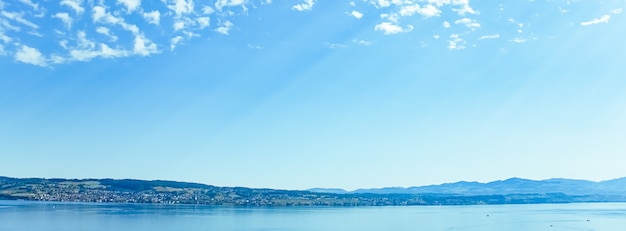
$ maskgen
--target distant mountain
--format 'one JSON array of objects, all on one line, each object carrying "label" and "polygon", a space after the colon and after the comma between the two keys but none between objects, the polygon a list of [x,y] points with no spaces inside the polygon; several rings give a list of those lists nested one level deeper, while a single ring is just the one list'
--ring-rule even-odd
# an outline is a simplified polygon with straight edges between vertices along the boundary
[{"label": "distant mountain", "polygon": [[[450,194],[471,196],[482,195],[532,194],[562,193],[569,195],[613,195],[626,196],[626,177],[617,179],[598,182],[583,180],[566,179],[558,178],[543,180],[532,180],[517,178],[513,178],[485,183],[461,181],[454,183],[446,183],[437,185],[433,185],[403,188],[401,187],[391,187],[367,189],[360,189],[352,191],[342,191],[335,189],[332,190],[342,193],[362,193],[385,194]],[[310,189],[315,192],[333,192],[318,188],[319,189]]]}]

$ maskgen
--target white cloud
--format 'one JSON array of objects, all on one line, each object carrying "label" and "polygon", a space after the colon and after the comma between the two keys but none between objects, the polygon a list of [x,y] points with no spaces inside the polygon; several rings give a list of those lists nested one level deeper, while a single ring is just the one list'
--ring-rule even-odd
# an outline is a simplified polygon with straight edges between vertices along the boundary
[{"label": "white cloud", "polygon": [[292,8],[293,9],[299,11],[306,11],[311,10],[314,4],[315,4],[314,0],[304,0],[304,2],[299,4],[294,5]]},{"label": "white cloud", "polygon": [[363,16],[363,14],[355,10],[353,10],[350,14],[354,17],[358,19],[361,19]]},{"label": "white cloud", "polygon": [[176,21],[173,25],[174,31],[176,31],[180,30],[185,29],[185,22],[183,21]]},{"label": "white cloud", "polygon": [[[132,54],[129,51],[110,47],[103,43],[97,43],[94,41],[89,39],[84,31],[77,31],[76,45],[72,47],[68,46],[68,40],[62,40],[60,45],[68,51],[68,58],[56,54],[50,55],[50,62],[55,64],[64,63],[71,61],[88,61],[92,59],[100,57],[105,58],[113,58],[126,57]],[[100,27],[95,30],[102,35],[112,36],[109,29],[104,27]]]},{"label": "white cloud", "polygon": [[492,34],[490,35],[484,35],[478,38],[480,39],[477,40],[492,39],[497,39],[501,36],[498,34]]},{"label": "white cloud", "polygon": [[204,6],[202,9],[203,14],[208,14],[206,15],[214,13],[215,11],[212,7],[208,6]]},{"label": "white cloud", "polygon": [[390,6],[390,2],[387,0],[379,0],[374,3],[378,6],[376,7],[388,7]]},{"label": "white cloud", "polygon": [[141,4],[141,0],[117,0],[117,4],[122,4],[126,6],[127,10],[127,12],[132,12],[136,10]]},{"label": "white cloud", "polygon": [[622,12],[622,8],[617,8],[615,9],[614,9],[610,12],[613,14],[621,14]]},{"label": "white cloud", "polygon": [[0,15],[1,15],[9,19],[14,20],[14,21],[30,27],[34,29],[38,29],[40,27],[30,21],[23,18],[23,13],[17,13],[13,12],[1,11]]},{"label": "white cloud", "polygon": [[234,24],[229,21],[225,21],[227,22],[223,23],[223,25],[214,30],[217,32],[225,35],[229,35],[229,32],[233,25]]},{"label": "white cloud", "polygon": [[[242,5],[246,3],[246,0],[217,0],[215,4],[215,7],[220,11],[222,11],[223,7],[230,7]],[[204,11],[204,8],[203,9]]]},{"label": "white cloud", "polygon": [[57,13],[51,17],[56,18],[57,18],[61,20],[65,25],[66,28],[71,29],[72,23],[73,23],[73,19],[70,17],[68,13],[62,12],[64,13]]},{"label": "white cloud", "polygon": [[107,13],[105,8],[101,6],[97,6],[93,8],[93,13],[92,17],[94,22],[101,22],[101,23],[117,25],[121,26],[123,29],[131,32],[135,35],[139,34],[139,28],[135,25],[126,23],[123,18],[114,16],[110,13],[108,11]]},{"label": "white cloud", "polygon": [[425,5],[427,6],[423,7],[422,8],[418,13],[426,17],[430,17],[439,16],[441,12],[440,10],[432,5]]},{"label": "white cloud", "polygon": [[590,21],[582,22],[579,24],[582,26],[587,26],[602,23],[608,23],[611,17],[610,15],[604,15],[600,18],[597,18]]},{"label": "white cloud", "polygon": [[39,5],[35,3],[32,2],[32,0],[18,0],[21,2],[24,4],[25,4],[31,7],[35,10],[38,11],[39,9]]},{"label": "white cloud", "polygon": [[415,4],[413,5],[403,6],[400,10],[399,12],[401,16],[411,16],[416,13],[420,10],[421,10],[421,8],[419,4]]},{"label": "white cloud", "polygon": [[5,50],[3,45],[1,43],[0,46],[0,55],[5,56],[7,53]]},{"label": "white cloud", "polygon": [[462,16],[466,14],[466,13],[473,14],[477,14],[479,13],[469,6],[469,0],[427,0],[427,2],[436,6],[439,7],[446,5],[451,5],[460,7],[457,9],[452,9],[457,13]]},{"label": "white cloud", "polygon": [[123,50],[110,48],[108,45],[100,43],[97,47],[100,49],[96,49],[95,46],[91,48],[87,49],[75,49],[70,51],[70,56],[72,60],[79,61],[88,61],[94,58],[100,57],[105,58],[114,58],[125,57],[129,55],[127,50]]},{"label": "white cloud", "polygon": [[460,50],[465,49],[466,40],[465,42],[465,40],[461,38],[459,34],[453,34],[450,36],[450,40],[448,42],[448,49],[453,50]]},{"label": "white cloud", "polygon": [[170,44],[170,50],[173,51],[179,42],[180,43],[183,39],[183,37],[181,36],[177,36],[173,38],[172,37]]},{"label": "white cloud", "polygon": [[65,58],[61,56],[56,54],[52,54],[51,56],[50,54],[50,62],[53,64],[59,64],[67,62]]},{"label": "white cloud", "polygon": [[480,26],[480,24],[476,22],[476,20],[468,18],[463,18],[456,21],[455,20],[455,24],[460,24],[464,25],[469,28],[473,29],[481,27]]},{"label": "white cloud", "polygon": [[393,24],[389,22],[383,22],[381,23],[376,25],[375,27],[375,31],[383,31],[385,35],[397,34],[403,32],[408,32],[412,30],[413,28],[414,27],[410,25],[406,28],[403,28],[395,24]]},{"label": "white cloud", "polygon": [[174,11],[177,16],[182,16],[180,15],[192,13],[194,9],[194,5],[193,0],[168,0],[168,2],[174,1],[174,3],[167,6],[170,10]]},{"label": "white cloud", "polygon": [[[402,5],[405,1],[401,0],[376,0],[371,2],[378,8],[383,8],[391,6],[392,4],[395,5]],[[406,2],[410,3],[410,1],[406,1]]]},{"label": "white cloud", "polygon": [[92,18],[94,22],[100,22],[112,24],[116,24],[120,22],[122,20],[119,18],[117,18],[107,12],[105,8],[101,6],[96,6],[91,10],[93,11]]},{"label": "white cloud", "polygon": [[210,18],[208,17],[199,17],[195,20],[198,22],[199,26],[199,27],[201,30],[209,26],[210,24]]},{"label": "white cloud", "polygon": [[2,29],[2,27],[0,27],[0,41],[1,39],[4,43],[8,43],[12,42],[13,39],[6,35],[4,33]]},{"label": "white cloud", "polygon": [[45,66],[47,66],[46,60],[45,58],[40,51],[35,48],[30,47],[25,45],[22,45],[15,55],[15,60],[24,63],[31,64],[44,67]]},{"label": "white cloud", "polygon": [[82,0],[61,0],[60,3],[60,5],[65,5],[73,9],[77,14],[81,14],[84,12],[84,8],[82,6]]},{"label": "white cloud", "polygon": [[160,24],[160,12],[156,10],[155,10],[151,12],[145,12],[143,13],[143,17],[148,23],[158,25]]},{"label": "white cloud", "polygon": [[[68,61],[88,61],[98,57],[105,58],[114,58],[125,57],[129,56],[133,54],[141,54],[137,51],[134,53],[132,53],[127,50],[109,47],[107,44],[102,43],[98,43],[89,39],[84,31],[78,31],[76,40],[78,45],[72,47],[68,47],[65,39],[65,43],[61,44],[65,49],[69,50],[68,55],[68,59],[57,55],[51,55],[51,63],[64,63]],[[111,36],[109,28],[100,27],[95,30],[99,33]]]},{"label": "white cloud", "polygon": [[112,41],[114,42],[118,40],[118,37],[112,34],[109,28],[105,27],[98,27],[96,30],[96,32],[106,36],[107,37]]},{"label": "white cloud", "polygon": [[152,42],[141,35],[140,35],[135,36],[134,48],[133,50],[134,54],[137,54],[143,56],[147,56],[154,53],[158,53],[157,46]]},{"label": "white cloud", "polygon": [[478,14],[478,12],[473,9],[469,6],[469,0],[453,0],[453,4],[461,6],[461,7],[462,8],[453,10],[459,13],[458,14],[462,16],[466,14],[466,13],[473,14]]},{"label": "white cloud", "polygon": [[392,22],[398,23],[400,16],[399,18],[398,14],[392,13],[394,14],[382,14],[379,16],[383,19],[386,19]]},{"label": "white cloud", "polygon": [[408,5],[402,6],[399,12],[401,16],[411,16],[417,13],[426,17],[430,17],[439,16],[441,12],[438,8],[432,5],[427,5],[423,7],[422,8],[419,4],[415,4],[413,5]]},{"label": "white cloud", "polygon": [[21,29],[20,27],[12,25],[11,23],[6,20],[5,20],[2,18],[0,18],[0,21],[1,25],[0,29],[2,29],[2,28],[14,31],[20,31]]},{"label": "white cloud", "polygon": [[80,48],[84,48],[91,49],[95,47],[95,42],[92,41],[88,39],[86,33],[83,31],[79,31],[77,34],[78,47]]}]

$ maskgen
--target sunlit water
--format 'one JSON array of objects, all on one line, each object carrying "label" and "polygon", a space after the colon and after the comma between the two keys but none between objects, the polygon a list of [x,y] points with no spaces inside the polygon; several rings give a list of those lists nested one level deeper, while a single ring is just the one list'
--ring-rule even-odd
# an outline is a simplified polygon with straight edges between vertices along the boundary
[{"label": "sunlit water", "polygon": [[398,231],[407,230],[575,230],[626,231],[626,203],[513,205],[459,206],[389,207],[298,207],[250,208],[171,205],[112,204],[66,203],[8,201],[0,201],[0,231],[46,231],[50,230],[85,231],[105,231],[122,230],[143,231],[174,230],[274,231],[314,231],[357,230],[361,231],[388,230]]}]

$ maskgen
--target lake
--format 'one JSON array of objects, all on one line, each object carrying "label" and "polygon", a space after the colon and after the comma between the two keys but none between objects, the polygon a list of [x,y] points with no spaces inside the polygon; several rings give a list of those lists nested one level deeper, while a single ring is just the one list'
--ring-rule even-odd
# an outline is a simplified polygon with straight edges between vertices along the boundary
[{"label": "lake", "polygon": [[183,231],[192,230],[257,231],[319,231],[352,230],[366,231],[391,230],[395,231],[412,230],[582,230],[622,231],[626,229],[626,203],[545,204],[525,205],[446,206],[400,207],[283,207],[261,208],[219,207],[186,205],[114,204],[43,202],[10,201],[0,201],[0,230],[5,231],[107,231],[120,230],[147,231],[172,230]]}]

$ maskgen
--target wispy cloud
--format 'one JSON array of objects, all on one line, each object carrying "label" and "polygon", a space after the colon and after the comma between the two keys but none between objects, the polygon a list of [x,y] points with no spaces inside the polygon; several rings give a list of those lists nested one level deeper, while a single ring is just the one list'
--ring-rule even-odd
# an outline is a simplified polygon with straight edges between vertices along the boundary
[{"label": "wispy cloud", "polygon": [[527,42],[527,39],[521,38],[514,38],[508,41],[511,41],[509,42],[519,43],[523,43]]},{"label": "wispy cloud", "polygon": [[177,36],[173,38],[172,37],[170,44],[170,50],[172,51],[176,48],[177,44],[179,44],[183,39],[183,37],[181,36]]},{"label": "wispy cloud", "polygon": [[612,12],[610,13],[615,14],[621,14],[622,12],[622,8],[617,8],[610,11]]},{"label": "wispy cloud", "polygon": [[329,42],[325,43],[325,46],[331,49],[334,49],[347,48],[347,45],[339,43],[327,43]]},{"label": "wispy cloud", "polygon": [[3,16],[16,22],[27,26],[32,28],[33,29],[37,29],[40,27],[39,26],[32,22],[24,18],[22,13],[13,12],[1,11],[0,14]]},{"label": "wispy cloud", "polygon": [[478,38],[480,39],[477,40],[493,39],[497,39],[501,36],[498,34],[492,34],[490,35],[484,35]]},{"label": "wispy cloud", "polygon": [[594,19],[589,21],[581,22],[580,25],[583,26],[588,26],[601,23],[608,23],[611,18],[611,16],[609,15],[603,15],[602,17]]},{"label": "wispy cloud", "polygon": [[38,11],[40,8],[38,4],[32,2],[32,0],[18,0],[22,3],[31,7],[36,11]]},{"label": "wispy cloud", "polygon": [[372,44],[372,42],[371,41],[363,40],[359,40],[356,39],[352,40],[352,42],[363,46],[371,46]]}]

